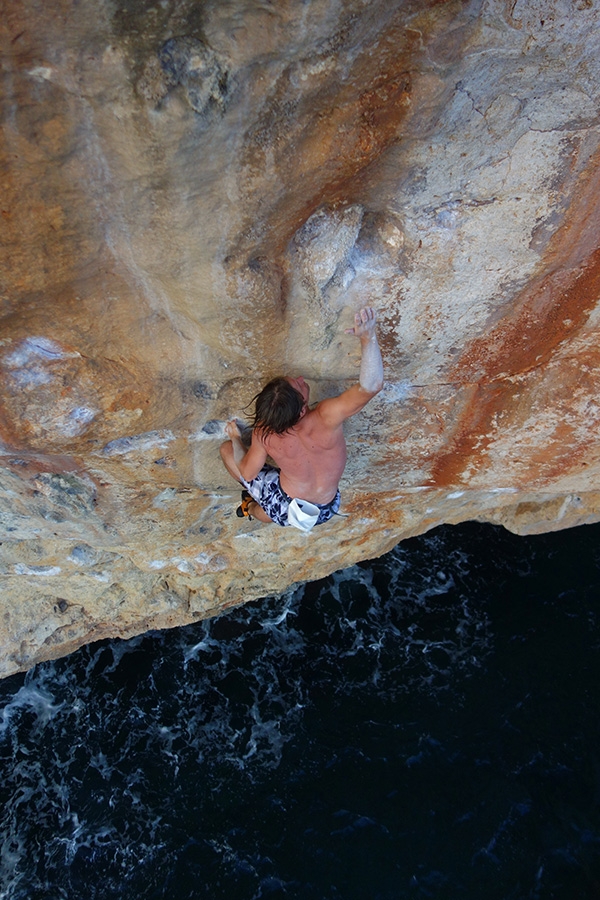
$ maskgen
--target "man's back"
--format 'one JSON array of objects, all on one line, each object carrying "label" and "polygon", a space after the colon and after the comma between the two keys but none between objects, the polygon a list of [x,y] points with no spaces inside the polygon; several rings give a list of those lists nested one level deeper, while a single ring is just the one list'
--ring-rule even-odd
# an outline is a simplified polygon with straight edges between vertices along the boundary
[{"label": "man's back", "polygon": [[274,461],[281,471],[280,480],[282,489],[291,497],[299,497],[318,504],[326,504],[335,496],[346,461],[346,446],[342,424],[330,427],[319,412],[320,403],[315,409],[308,411],[292,429],[280,435],[275,434],[269,435],[261,442],[268,454]]}]

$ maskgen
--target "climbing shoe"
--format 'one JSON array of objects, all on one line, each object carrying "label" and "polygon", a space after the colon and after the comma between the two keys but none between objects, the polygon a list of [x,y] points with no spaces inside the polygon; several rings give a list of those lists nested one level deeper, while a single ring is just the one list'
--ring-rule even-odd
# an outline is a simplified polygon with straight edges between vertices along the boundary
[{"label": "climbing shoe", "polygon": [[245,489],[242,493],[242,502],[240,506],[236,509],[236,515],[241,518],[246,517],[251,521],[252,517],[249,515],[248,508],[253,499],[249,493]]}]

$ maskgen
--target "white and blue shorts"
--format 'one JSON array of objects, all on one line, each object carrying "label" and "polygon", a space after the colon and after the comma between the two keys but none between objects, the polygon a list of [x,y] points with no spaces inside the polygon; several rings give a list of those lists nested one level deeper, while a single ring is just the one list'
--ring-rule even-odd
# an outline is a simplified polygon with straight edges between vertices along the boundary
[{"label": "white and blue shorts", "polygon": [[[275,523],[281,526],[288,526],[288,509],[292,500],[281,487],[279,480],[280,470],[266,463],[256,477],[249,482],[242,479],[244,485],[252,497],[272,520]],[[341,499],[339,489],[332,501],[325,505],[315,504],[321,510],[315,525],[324,524],[337,513],[340,507]]]}]

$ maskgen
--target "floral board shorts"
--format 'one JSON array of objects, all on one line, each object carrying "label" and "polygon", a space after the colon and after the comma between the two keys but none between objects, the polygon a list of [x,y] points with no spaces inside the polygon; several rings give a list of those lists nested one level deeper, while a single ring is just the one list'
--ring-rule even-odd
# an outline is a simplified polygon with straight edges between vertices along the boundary
[{"label": "floral board shorts", "polygon": [[[281,526],[288,526],[288,509],[292,500],[281,488],[279,480],[280,470],[267,464],[261,470],[253,480],[248,482],[243,480],[244,485],[252,497],[275,523]],[[339,489],[334,499],[325,505],[315,504],[321,510],[315,525],[323,524],[333,517],[339,510],[341,501]]]}]

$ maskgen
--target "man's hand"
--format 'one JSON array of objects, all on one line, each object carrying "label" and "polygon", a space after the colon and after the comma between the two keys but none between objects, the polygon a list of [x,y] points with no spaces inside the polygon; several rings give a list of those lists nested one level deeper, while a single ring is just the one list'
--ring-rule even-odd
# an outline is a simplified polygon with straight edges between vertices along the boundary
[{"label": "man's hand", "polygon": [[236,439],[241,441],[242,437],[241,432],[237,423],[235,419],[231,419],[233,420],[228,421],[225,427],[225,431],[227,435],[232,441]]},{"label": "man's hand", "polygon": [[241,432],[235,419],[228,421],[225,427],[226,434],[230,438],[233,451],[233,457],[236,464],[239,467],[242,463],[246,455],[246,449],[243,444],[241,438]]},{"label": "man's hand", "polygon": [[353,334],[361,339],[361,341],[368,340],[375,335],[376,323],[376,312],[370,307],[365,307],[355,314],[354,320],[355,322],[354,328],[346,329],[345,333],[349,334]]}]

